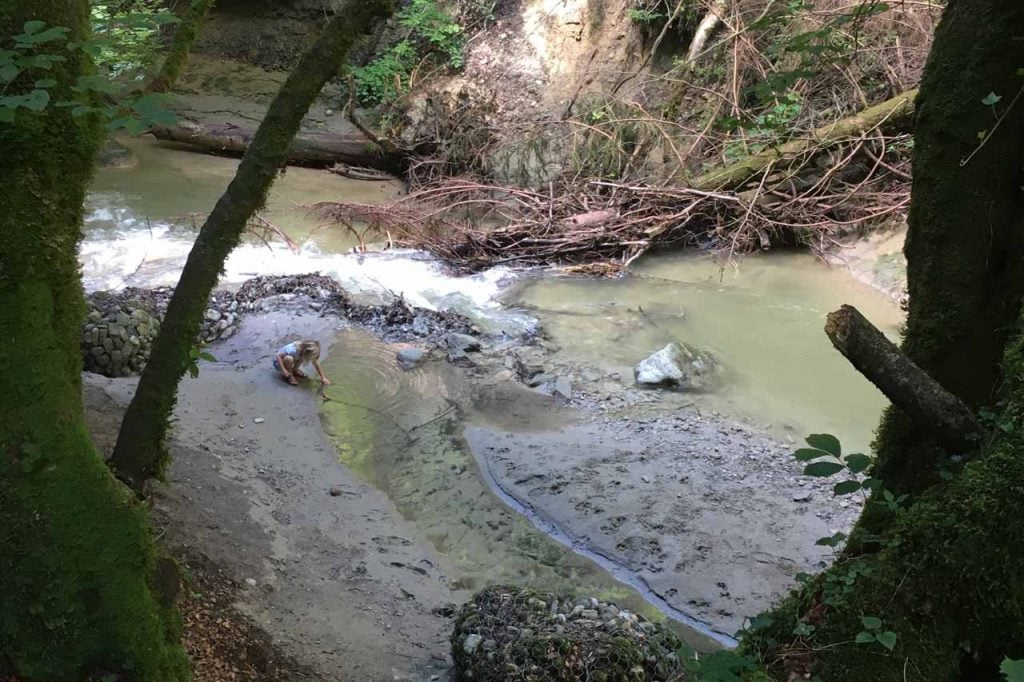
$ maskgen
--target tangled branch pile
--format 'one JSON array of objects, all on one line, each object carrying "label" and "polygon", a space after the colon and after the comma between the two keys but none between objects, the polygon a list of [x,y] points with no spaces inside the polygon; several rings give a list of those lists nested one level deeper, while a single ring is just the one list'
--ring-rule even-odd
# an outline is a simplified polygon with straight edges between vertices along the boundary
[{"label": "tangled branch pile", "polygon": [[734,191],[712,191],[682,186],[657,186],[575,178],[550,183],[547,192],[504,186],[466,179],[448,179],[417,190],[389,205],[370,205],[347,202],[325,202],[313,207],[324,218],[359,234],[361,239],[369,232],[387,235],[388,244],[425,249],[461,271],[475,271],[500,264],[575,266],[593,274],[617,272],[654,246],[682,243],[725,252],[729,256],[755,249],[801,242],[820,251],[835,241],[835,233],[851,226],[903,211],[909,198],[909,171],[906,154],[908,136],[887,136],[876,129],[839,142],[826,154],[816,146],[792,158],[770,160],[754,178],[756,187]]},{"label": "tangled branch pile", "polygon": [[[503,263],[568,266],[596,273],[616,273],[652,247],[678,243],[698,245],[730,257],[751,250],[799,244],[824,253],[845,235],[903,215],[909,202],[912,98],[942,6],[940,0],[920,0],[891,7],[877,0],[766,3],[761,0],[642,0],[648,55],[638,67],[601,91],[574,96],[561,119],[533,121],[499,131],[490,126],[495,103],[466,95],[432,111],[432,131],[439,154],[413,163],[409,170],[412,193],[391,205],[373,206],[341,202],[316,205],[321,215],[361,236],[385,234],[389,244],[426,249],[460,270],[473,271]],[[668,70],[651,66],[675,33],[690,41]]]}]

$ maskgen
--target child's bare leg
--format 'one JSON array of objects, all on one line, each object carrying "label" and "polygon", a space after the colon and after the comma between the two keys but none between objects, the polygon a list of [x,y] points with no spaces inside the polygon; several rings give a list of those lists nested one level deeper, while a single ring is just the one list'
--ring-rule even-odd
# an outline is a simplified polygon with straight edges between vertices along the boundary
[{"label": "child's bare leg", "polygon": [[295,364],[294,359],[289,355],[285,355],[282,360],[282,376],[287,382],[293,385],[297,385],[297,381],[295,377],[295,370],[294,372]]}]

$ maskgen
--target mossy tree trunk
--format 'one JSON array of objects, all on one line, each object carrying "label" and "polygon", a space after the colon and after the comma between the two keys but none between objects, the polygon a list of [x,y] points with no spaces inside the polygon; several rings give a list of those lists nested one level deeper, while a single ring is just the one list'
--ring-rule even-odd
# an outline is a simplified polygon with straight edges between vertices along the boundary
[{"label": "mossy tree trunk", "polygon": [[[1024,290],[1024,204],[1021,186],[1024,151],[1024,100],[1017,100],[1024,80],[1017,72],[1024,67],[1024,4],[1013,0],[956,0],[949,5],[936,32],[916,107],[914,170],[909,230],[906,245],[910,305],[903,348],[911,360],[974,410],[992,403],[1000,380],[1000,365],[1007,340],[1015,327]],[[927,433],[911,424],[903,415],[891,410],[882,421],[877,444],[880,460],[877,472],[895,492],[917,492],[935,482],[937,450],[931,446]],[[994,107],[982,103],[991,92],[1003,97]],[[979,150],[980,138],[997,126],[991,138]]]},{"label": "mossy tree trunk", "polygon": [[[908,495],[896,509],[886,506],[877,492],[869,502],[849,545],[831,569],[807,582],[769,615],[772,623],[749,634],[744,645],[783,677],[788,673],[814,671],[824,680],[995,680],[1002,657],[1024,658],[1024,519],[1019,512],[1024,489],[1024,339],[1020,319],[1024,277],[1024,82],[1024,4],[1016,0],[951,0],[937,30],[916,105],[914,181],[906,252],[910,295],[907,329],[902,348],[912,361],[972,410],[992,409],[999,426],[987,442],[977,442],[966,466],[936,443],[930,430],[892,407],[883,418],[876,444],[878,459],[873,471],[891,493]],[[882,619],[880,631],[896,633],[895,649],[854,640],[866,630],[863,615]],[[992,106],[991,92],[1003,98]]]},{"label": "mossy tree trunk", "polygon": [[241,162],[235,177],[200,230],[164,317],[149,360],[124,419],[112,459],[112,465],[120,478],[141,494],[145,481],[162,475],[166,462],[164,439],[176,399],[178,385],[189,365],[189,355],[199,331],[209,298],[223,267],[226,258],[239,242],[248,220],[264,203],[269,189],[281,167],[286,163],[291,143],[305,114],[328,80],[337,76],[353,44],[378,20],[392,13],[394,0],[353,0],[340,7],[336,16],[329,21],[318,39],[303,56],[272,102]]},{"label": "mossy tree trunk", "polygon": [[[177,642],[179,628],[175,614],[150,585],[159,565],[145,511],[111,474],[92,446],[82,416],[79,339],[85,309],[77,262],[84,199],[102,132],[96,120],[72,117],[70,109],[51,104],[39,113],[20,110],[14,123],[0,123],[0,147],[3,151],[3,206],[0,212],[0,331],[0,521],[0,677],[27,680],[73,680],[131,669],[134,680],[188,680],[188,660]],[[0,36],[16,35],[29,20],[70,28],[69,41],[87,37],[89,6],[87,0],[23,0],[0,3]],[[55,64],[49,76],[58,83],[50,90],[54,101],[76,99],[71,87],[90,66],[81,52],[67,52],[67,61]],[[29,91],[37,75],[13,82],[6,95]]]},{"label": "mossy tree trunk", "polygon": [[190,53],[205,20],[215,3],[215,0],[192,0],[187,14],[178,25],[175,33],[174,40],[158,74],[152,79],[147,87],[147,92],[162,93],[169,91],[175,84],[185,67]]}]

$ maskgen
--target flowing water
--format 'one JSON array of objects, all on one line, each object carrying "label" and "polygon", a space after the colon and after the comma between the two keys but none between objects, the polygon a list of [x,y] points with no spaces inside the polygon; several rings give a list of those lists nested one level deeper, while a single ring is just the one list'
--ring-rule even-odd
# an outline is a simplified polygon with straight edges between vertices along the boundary
[{"label": "flowing water", "polygon": [[[353,181],[321,172],[292,167],[275,185],[264,215],[299,244],[298,251],[248,238],[229,258],[222,282],[232,285],[254,275],[319,271],[337,278],[346,288],[372,299],[398,293],[416,305],[461,310],[490,330],[519,331],[538,320],[560,346],[564,359],[591,363],[628,376],[635,363],[675,338],[715,352],[725,370],[722,389],[693,399],[701,409],[712,409],[794,437],[813,431],[834,432],[848,447],[865,448],[885,400],[834,351],[822,331],[825,314],[842,303],[852,303],[893,336],[902,316],[894,305],[840,270],[826,268],[807,255],[774,255],[747,258],[739,270],[722,270],[708,258],[663,254],[641,260],[626,279],[606,280],[557,277],[533,272],[517,277],[502,268],[469,278],[449,278],[433,260],[412,252],[352,253],[356,237],[324,224],[306,208],[310,203],[341,198],[382,203],[402,194],[399,183]],[[351,329],[335,340],[325,366],[329,375],[344,378],[326,391],[323,425],[338,447],[339,459],[384,491],[461,572],[459,586],[471,589],[489,582],[529,583],[551,589],[578,587],[642,608],[639,594],[613,578],[614,569],[572,544],[564,533],[528,517],[528,511],[496,493],[462,438],[462,425],[514,418],[516,430],[555,430],[572,421],[569,413],[551,409],[549,402],[531,404],[531,392],[519,387],[508,393],[472,386],[461,371],[439,362],[409,373],[397,370],[393,348]],[[137,168],[100,171],[92,189],[81,258],[87,290],[175,284],[200,222],[232,178],[237,161],[192,153],[151,141],[131,141],[140,162]]]},{"label": "flowing water", "polygon": [[[324,223],[308,206],[320,201],[343,200],[381,204],[403,193],[401,182],[357,181],[311,169],[290,168],[274,185],[262,214],[298,244],[296,252],[280,241],[267,243],[250,236],[228,257],[221,283],[228,286],[257,275],[294,274],[318,271],[338,279],[350,292],[363,294],[367,300],[382,300],[396,293],[415,305],[440,308],[456,307],[497,329],[519,330],[527,321],[502,312],[494,299],[509,271],[500,268],[472,278],[459,279],[444,276],[436,262],[408,250],[366,255],[352,251],[360,242],[351,232]],[[88,291],[175,284],[198,228],[234,175],[238,161],[186,151],[172,145],[144,139],[125,142],[140,157],[137,168],[100,170],[88,196],[84,240],[80,249],[84,285]]]}]

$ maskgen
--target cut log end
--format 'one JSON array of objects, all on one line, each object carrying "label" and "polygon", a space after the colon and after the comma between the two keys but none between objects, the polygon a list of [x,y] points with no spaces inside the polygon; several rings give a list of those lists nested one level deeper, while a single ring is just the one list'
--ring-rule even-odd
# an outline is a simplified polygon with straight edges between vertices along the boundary
[{"label": "cut log end", "polygon": [[846,357],[854,367],[884,393],[895,406],[907,414],[921,427],[929,431],[940,447],[953,454],[964,454],[974,449],[982,442],[984,431],[970,409],[957,397],[948,391],[919,367],[853,306],[844,305],[827,316],[825,330],[836,349]]}]

